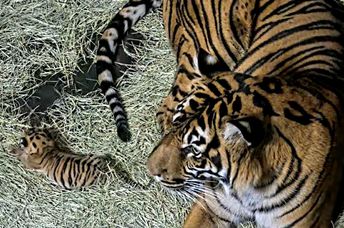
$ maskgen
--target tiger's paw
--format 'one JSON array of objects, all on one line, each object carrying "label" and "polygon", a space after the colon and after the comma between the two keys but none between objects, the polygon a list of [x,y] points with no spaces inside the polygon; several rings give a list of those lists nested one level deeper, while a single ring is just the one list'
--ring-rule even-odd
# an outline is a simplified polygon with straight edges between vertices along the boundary
[{"label": "tiger's paw", "polygon": [[164,135],[167,134],[172,127],[173,126],[172,123],[173,112],[172,112],[164,105],[162,105],[158,110],[157,114],[156,115],[157,121],[159,125],[161,130]]},{"label": "tiger's paw", "polygon": [[205,109],[208,104],[210,104],[213,99],[206,93],[204,92],[196,91],[198,92],[194,92],[189,95],[182,101],[178,104],[174,113],[173,112],[172,123],[174,125],[179,125],[185,122],[186,121],[190,118],[196,115]]},{"label": "tiger's paw", "polygon": [[22,155],[24,151],[23,150],[19,148],[15,148],[13,147],[8,153],[13,156],[17,156],[15,157]]}]

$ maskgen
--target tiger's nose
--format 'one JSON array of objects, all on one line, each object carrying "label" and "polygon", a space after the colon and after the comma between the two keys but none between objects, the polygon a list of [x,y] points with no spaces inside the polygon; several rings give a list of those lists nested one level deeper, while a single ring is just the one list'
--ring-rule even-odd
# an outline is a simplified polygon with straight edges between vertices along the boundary
[{"label": "tiger's nose", "polygon": [[149,173],[153,176],[163,178],[168,178],[169,176],[173,176],[180,175],[180,171],[182,162],[181,152],[180,151],[174,135],[170,133],[164,137],[158,145],[154,148],[147,161],[147,166]]},{"label": "tiger's nose", "polygon": [[179,175],[175,173],[168,173],[167,169],[161,169],[159,173],[158,171],[154,176],[154,174],[150,174],[159,182],[167,182],[182,183],[183,181],[180,177],[179,179]]},{"label": "tiger's nose", "polygon": [[150,156],[147,163],[148,170],[151,176],[162,178],[166,177],[168,173],[168,169],[166,166],[167,164],[166,159],[159,158],[153,155],[154,156]]}]

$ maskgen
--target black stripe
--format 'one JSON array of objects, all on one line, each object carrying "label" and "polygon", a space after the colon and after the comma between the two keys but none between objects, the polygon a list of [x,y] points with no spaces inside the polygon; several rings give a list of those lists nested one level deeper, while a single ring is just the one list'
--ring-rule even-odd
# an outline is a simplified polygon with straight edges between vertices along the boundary
[{"label": "black stripe", "polygon": [[83,163],[87,161],[85,158],[82,158],[79,163],[78,176],[77,182],[78,186],[82,186],[80,184],[80,182],[84,174],[84,167],[83,169],[84,164]]},{"label": "black stripe", "polygon": [[232,89],[230,85],[227,80],[220,78],[219,80],[218,78],[216,82],[220,84],[224,89],[224,90],[229,91]]},{"label": "black stripe", "polygon": [[48,158],[43,166],[42,164],[44,163],[42,162],[46,160],[45,159],[49,156],[50,156],[52,151],[48,151],[50,152],[46,152],[45,155],[44,155],[39,163],[39,165],[42,165],[42,167],[44,167],[49,160],[49,158]]},{"label": "black stripe", "polygon": [[260,40],[262,36],[263,36],[267,33],[271,31],[274,27],[276,27],[281,24],[290,20],[290,18],[284,18],[271,22],[266,23],[261,26],[257,28],[255,32],[256,34],[255,40]]},{"label": "black stripe", "polygon": [[[297,10],[293,12],[288,13],[286,16],[303,15],[310,13],[316,13],[327,12],[332,11],[326,5],[321,2],[314,2],[309,4],[308,4],[303,7],[302,8]],[[312,10],[312,7],[320,7],[318,8],[313,8]]]},{"label": "black stripe", "polygon": [[113,82],[107,81],[101,81],[100,83],[100,87],[102,91],[103,94],[105,95],[105,94],[109,88],[114,88],[115,90],[115,86]]},{"label": "black stripe", "polygon": [[[307,211],[297,219],[285,227],[293,227],[299,222],[305,218],[309,213],[311,213],[316,206],[319,206],[318,203],[322,195],[322,193],[320,193],[316,200],[311,207],[310,207],[308,211]],[[313,227],[315,226],[311,226],[309,227]]]},{"label": "black stripe", "polygon": [[[222,42],[221,43],[224,47],[226,51],[226,52],[233,62],[235,63],[238,61],[237,56],[232,52],[236,50],[232,50],[228,44],[231,43],[227,41],[224,35],[226,33],[222,32],[224,31],[223,27],[224,23],[222,21],[223,17],[221,16],[216,16],[217,14],[214,14],[214,17],[218,19],[219,21],[217,24],[217,32],[220,37]],[[224,15],[222,12],[222,5],[227,3],[223,2],[225,1],[219,1],[218,14],[218,15]],[[212,1],[210,2],[214,3],[217,1]]]},{"label": "black stripe", "polygon": [[287,143],[291,150],[293,156],[296,157],[297,160],[301,162],[302,162],[302,161],[298,155],[296,150],[295,148],[289,139],[284,136],[280,130],[280,129],[275,126],[275,129],[280,137]]},{"label": "black stripe", "polygon": [[313,197],[316,191],[317,191],[320,186],[321,180],[322,182],[322,178],[321,176],[323,175],[319,175],[316,182],[315,183],[312,189],[304,199],[292,208],[282,214],[278,216],[280,218],[291,213],[297,209],[302,205],[303,205],[309,200],[312,195]]},{"label": "black stripe", "polygon": [[262,182],[258,184],[253,186],[256,189],[258,189],[258,191],[262,191],[261,189],[265,188],[273,184],[277,179],[277,175],[273,174],[267,181],[265,179],[264,182]]},{"label": "black stripe", "polygon": [[[286,58],[283,58],[283,60],[276,64],[274,68],[268,73],[266,74],[270,75],[279,70],[286,65],[291,61],[295,61],[296,60],[299,62],[314,56],[317,52],[318,53],[317,51],[325,52],[327,51],[324,46],[314,46],[316,47],[311,47],[298,52]],[[295,45],[288,46],[287,48],[285,48],[281,49],[280,55],[275,57],[279,57],[281,55],[282,55],[295,47],[299,47],[299,44]],[[284,74],[282,73],[287,71],[287,70],[283,71],[280,71],[280,74]],[[303,56],[303,57],[299,59],[297,58],[301,56]]]},{"label": "black stripe", "polygon": [[242,106],[241,98],[237,95],[232,105],[232,114],[233,114],[237,113],[235,112],[240,113]]},{"label": "black stripe", "polygon": [[273,116],[278,116],[278,115],[274,110],[270,102],[267,98],[255,91],[254,93],[253,91],[253,103],[254,105],[263,109],[263,113],[264,115]]},{"label": "black stripe", "polygon": [[[302,65],[296,64],[292,67],[285,70],[287,71],[289,75],[294,75],[300,72],[302,72],[302,70],[307,68],[307,70],[309,70],[311,65],[314,70],[321,69],[325,70],[326,69],[329,73],[329,75],[336,75],[336,72],[330,70],[332,69],[330,68],[334,69],[335,65],[334,65],[326,60],[309,60],[306,62],[298,62],[303,64],[300,64]],[[324,65],[330,67],[327,69],[323,66],[320,65]]]},{"label": "black stripe", "polygon": [[[173,2],[171,1],[167,1],[163,4],[167,4],[165,6],[164,12],[168,12],[167,20],[168,18],[167,25],[167,33],[170,39],[173,37],[171,33],[172,23],[172,14],[174,11],[175,10],[173,6],[172,5]],[[166,16],[165,17],[166,19]]]},{"label": "black stripe", "polygon": [[216,96],[218,97],[222,96],[222,94],[218,89],[213,83],[209,83],[208,85],[208,89]]},{"label": "black stripe", "polygon": [[[115,57],[117,53],[118,47],[118,41],[114,42],[114,45],[116,45],[115,52],[112,52],[110,47],[109,44],[108,40],[104,39],[100,39],[99,42],[99,46],[97,52],[97,56],[101,56],[103,55],[107,57],[109,57],[112,62],[115,60]],[[102,69],[98,68],[99,63],[97,63],[103,60],[98,60],[96,64],[97,73],[100,73],[101,71],[101,70]],[[105,69],[110,69],[112,68],[105,67]],[[106,50],[103,50],[104,49]]]},{"label": "black stripe", "polygon": [[206,126],[206,124],[203,116],[201,116],[201,117],[197,119],[197,122],[199,126],[200,126],[202,130],[205,130]]},{"label": "black stripe", "polygon": [[228,115],[228,111],[227,106],[224,101],[221,101],[219,111],[219,115],[220,117],[224,117]]},{"label": "black stripe", "polygon": [[90,170],[90,166],[89,165],[90,159],[88,158],[82,166],[82,176],[84,176],[82,183],[79,185],[83,187],[88,179],[87,178],[88,175]]},{"label": "black stripe", "polygon": [[115,90],[115,92],[107,95],[106,98],[106,99],[109,104],[111,100],[115,98],[116,100],[117,101],[112,104],[121,104],[119,99],[117,91],[114,89],[116,88],[112,88]]},{"label": "black stripe", "polygon": [[[296,102],[294,101],[289,101],[288,103],[290,107],[291,108],[284,108],[284,113],[285,117],[291,120],[303,125],[307,125],[313,122],[312,120],[314,117],[308,113]],[[296,115],[291,112],[291,109],[296,111],[296,112],[301,115]]]},{"label": "black stripe", "polygon": [[204,28],[203,20],[201,19],[200,15],[202,15],[199,11],[199,7],[196,2],[195,0],[188,0],[191,2],[192,8],[194,12],[194,14],[196,17],[196,21],[195,25],[196,23],[200,28],[201,33],[202,31],[202,38],[203,36],[206,43],[208,51],[210,47],[209,41],[209,37],[207,40],[207,35],[205,33],[203,28]]},{"label": "black stripe", "polygon": [[293,191],[285,197],[281,199],[278,203],[273,204],[269,206],[262,207],[255,210],[257,212],[266,213],[281,207],[285,206],[288,202],[297,197],[300,193],[302,189],[305,185],[307,178],[308,180],[308,175],[305,175],[299,182],[295,187]]},{"label": "black stripe", "polygon": [[70,160],[70,158],[68,157],[62,161],[65,163],[63,163],[60,174],[61,184],[64,188],[68,188],[67,187],[65,184],[64,173],[65,175],[67,165]]},{"label": "black stripe", "polygon": [[[231,224],[233,223],[229,220],[222,217],[218,215],[209,208],[209,206],[205,200],[204,201],[205,206],[207,209],[207,211],[212,211],[212,214],[218,219],[227,223]],[[214,225],[215,224],[216,224],[212,218],[211,217],[210,215],[209,217]]]},{"label": "black stripe", "polygon": [[[266,40],[251,50],[241,59],[236,67],[237,68],[253,55],[256,51],[257,52],[262,49],[266,46],[272,43],[291,35],[295,33],[309,30],[317,30],[320,28],[312,28],[312,26],[316,26],[318,22],[317,20],[317,22],[306,24],[299,26],[286,30],[284,30],[278,34]],[[304,43],[311,43],[325,41],[339,41],[339,37],[337,36],[331,36],[325,35],[323,36],[315,36],[309,39],[308,39],[298,42],[299,44]]]},{"label": "black stripe", "polygon": [[[317,89],[317,85],[316,84],[310,85],[307,83],[313,83],[310,81],[306,81],[306,85],[305,82],[302,80],[298,81],[293,82],[293,84],[309,93],[313,96],[322,101],[329,104],[334,110],[336,113],[336,115],[339,115],[339,111],[336,105],[330,100],[323,95],[323,93],[319,87]],[[329,121],[327,119],[324,115],[322,119],[323,120],[319,120],[323,125],[329,129],[331,129],[331,124],[324,123]],[[318,112],[314,111],[320,115],[323,115],[319,112]]]},{"label": "black stripe", "polygon": [[[112,64],[102,60],[97,60],[96,67],[97,75],[99,75],[105,71],[105,70],[109,70],[111,74],[112,75],[110,76],[114,75],[113,68],[114,68]],[[113,80],[114,80],[113,77],[111,77],[112,79]]]},{"label": "black stripe", "polygon": [[301,3],[303,2],[293,1],[289,1],[284,4],[279,5],[279,6],[272,11],[264,17],[262,19],[263,21],[269,18],[274,15],[279,14],[281,14],[295,7]]},{"label": "black stripe", "polygon": [[58,166],[59,168],[60,162],[62,158],[61,156],[57,156],[57,159],[55,156],[55,159],[53,171],[53,180],[57,183],[55,184],[59,184],[59,182],[57,178],[57,173],[56,173]]},{"label": "black stripe", "polygon": [[266,2],[265,5],[264,5],[260,7],[260,0],[255,0],[254,8],[252,9],[251,14],[252,19],[251,30],[249,34],[249,43],[248,47],[252,46],[252,45],[254,38],[256,35],[257,20],[260,12],[261,14],[269,5],[270,4],[275,1],[271,1],[271,0]]},{"label": "black stripe", "polygon": [[[249,221],[253,219],[242,214],[238,214],[234,212],[229,208],[221,202],[218,196],[216,191],[213,188],[213,194],[216,200],[216,201],[222,209],[224,209],[229,216],[233,216],[237,218],[240,218],[245,221]],[[237,200],[240,205],[242,205],[241,201],[237,199],[239,198],[234,194],[231,194],[232,197]],[[228,221],[230,224],[234,224],[232,222],[220,217],[217,215],[215,216],[219,217],[219,218],[224,221]]]},{"label": "black stripe", "polygon": [[237,165],[234,176],[233,177],[231,181],[230,182],[230,187],[233,188],[235,182],[238,176],[239,171],[242,159],[244,158],[246,154],[244,153],[246,152],[242,152],[239,157],[237,161],[236,160]]}]

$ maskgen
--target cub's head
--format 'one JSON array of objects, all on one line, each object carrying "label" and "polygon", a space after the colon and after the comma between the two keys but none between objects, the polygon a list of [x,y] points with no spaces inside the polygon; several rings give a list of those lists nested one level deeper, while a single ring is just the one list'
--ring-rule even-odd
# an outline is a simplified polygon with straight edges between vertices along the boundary
[{"label": "cub's head", "polygon": [[34,128],[30,128],[30,129],[24,131],[23,137],[20,140],[19,144],[19,148],[13,149],[10,153],[15,156],[18,157],[24,158],[33,157],[39,157],[43,155],[46,147],[53,147],[55,146],[55,142],[52,138],[50,134],[47,130],[38,129]]},{"label": "cub's head", "polygon": [[[208,184],[215,187],[218,183],[227,184],[231,182],[232,176],[230,172],[232,163],[240,159],[249,160],[251,152],[260,145],[264,135],[263,131],[257,134],[257,131],[263,130],[259,120],[252,118],[247,118],[236,121],[227,121],[226,118],[221,118],[214,112],[207,110],[200,115],[166,135],[156,147],[148,158],[147,166],[150,173],[153,176],[164,186],[173,189],[182,190],[199,189],[200,185]],[[255,137],[259,135],[259,138]]]}]

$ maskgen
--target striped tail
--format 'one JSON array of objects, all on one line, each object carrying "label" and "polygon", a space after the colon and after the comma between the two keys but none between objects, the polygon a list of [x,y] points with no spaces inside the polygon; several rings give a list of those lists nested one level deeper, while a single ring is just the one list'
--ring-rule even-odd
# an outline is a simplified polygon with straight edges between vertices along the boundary
[{"label": "striped tail", "polygon": [[129,141],[131,136],[126,113],[120,97],[120,95],[116,88],[115,83],[116,79],[114,77],[114,62],[116,58],[118,47],[125,37],[128,31],[142,18],[153,8],[157,8],[161,6],[162,0],[130,0],[112,19],[103,33],[99,43],[96,60],[96,69],[98,77],[98,82],[102,91],[106,98],[106,99],[110,106],[116,122],[118,136],[125,142]]}]

